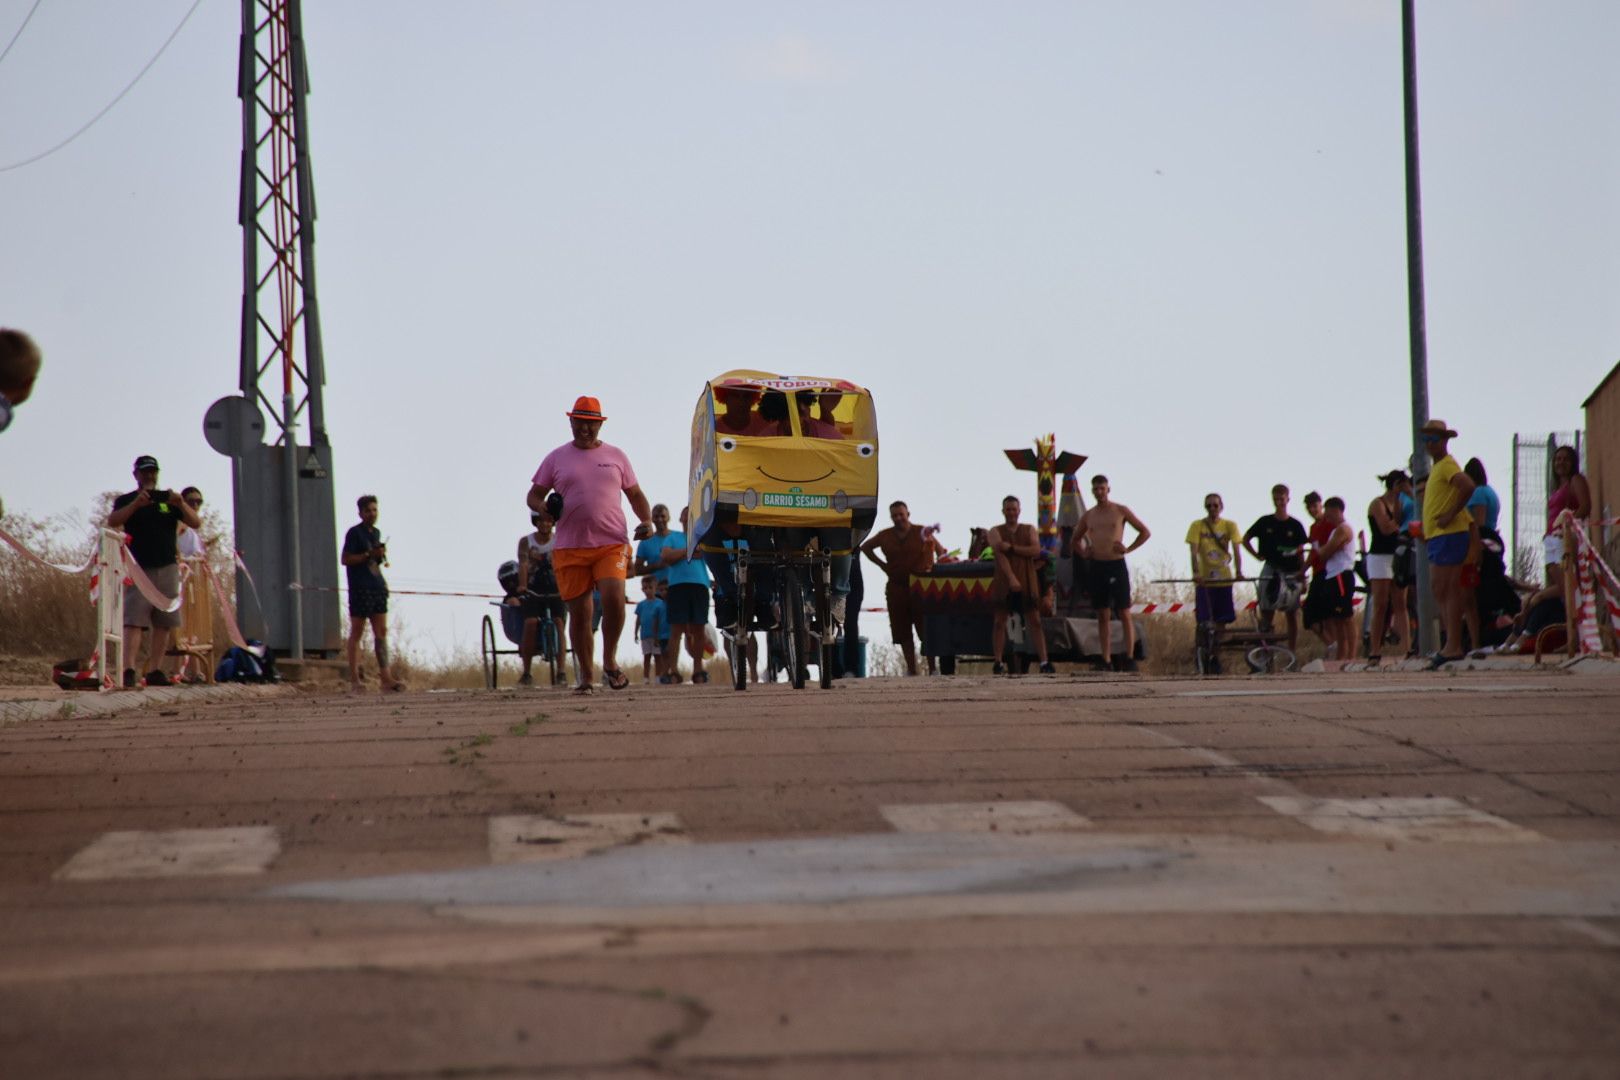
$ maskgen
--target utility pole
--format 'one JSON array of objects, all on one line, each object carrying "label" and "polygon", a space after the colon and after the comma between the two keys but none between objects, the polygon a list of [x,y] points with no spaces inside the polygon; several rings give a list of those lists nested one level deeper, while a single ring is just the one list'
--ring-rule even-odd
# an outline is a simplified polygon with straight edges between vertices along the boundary
[{"label": "utility pole", "polygon": [[[1413,447],[1411,462],[1415,491],[1424,488],[1430,465],[1419,431],[1429,416],[1429,406],[1423,265],[1414,0],[1402,0],[1402,20],[1408,287],[1412,411],[1411,424]],[[1439,650],[1435,620],[1436,614],[1425,544],[1419,544],[1416,559],[1416,578],[1420,655],[1431,655]]]},{"label": "utility pole", "polygon": [[[277,443],[242,447],[234,492],[237,546],[259,586],[261,638],[280,654],[299,661],[307,651],[334,656],[341,645],[331,453],[321,395],[325,374],[314,268],[315,210],[305,103],[308,85],[299,0],[242,0],[238,91],[242,104],[243,133],[239,219],[243,230],[243,293],[238,383],[243,397],[269,415]],[[300,443],[300,428],[308,423],[308,441]]]}]

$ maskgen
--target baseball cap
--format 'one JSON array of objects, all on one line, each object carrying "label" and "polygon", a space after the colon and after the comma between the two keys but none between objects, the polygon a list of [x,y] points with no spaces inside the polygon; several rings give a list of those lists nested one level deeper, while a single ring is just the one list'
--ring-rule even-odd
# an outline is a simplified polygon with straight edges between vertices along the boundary
[{"label": "baseball cap", "polygon": [[605,421],[607,418],[602,414],[600,402],[596,397],[588,396],[581,396],[576,399],[573,409],[566,414],[571,418]]},{"label": "baseball cap", "polygon": [[148,455],[141,455],[134,462],[134,471],[140,471],[148,469],[157,470],[160,468],[158,460],[154,456]]}]

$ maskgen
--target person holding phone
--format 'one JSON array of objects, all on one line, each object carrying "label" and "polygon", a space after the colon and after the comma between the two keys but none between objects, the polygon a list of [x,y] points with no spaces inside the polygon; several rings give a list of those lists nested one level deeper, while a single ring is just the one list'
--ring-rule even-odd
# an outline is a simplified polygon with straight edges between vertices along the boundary
[{"label": "person holding phone", "polygon": [[[170,597],[179,595],[178,534],[181,524],[198,530],[202,523],[195,511],[173,492],[158,486],[160,466],[155,456],[142,455],[134,461],[133,473],[139,486],[133,491],[116,497],[105,523],[108,528],[122,530],[129,538],[128,549],[138,565],[160,593]],[[137,686],[137,661],[144,639],[149,630],[146,686],[168,686],[172,681],[163,669],[170,631],[181,626],[181,613],[158,610],[134,585],[125,586],[123,639],[126,668],[123,672],[123,684],[127,689]]]}]

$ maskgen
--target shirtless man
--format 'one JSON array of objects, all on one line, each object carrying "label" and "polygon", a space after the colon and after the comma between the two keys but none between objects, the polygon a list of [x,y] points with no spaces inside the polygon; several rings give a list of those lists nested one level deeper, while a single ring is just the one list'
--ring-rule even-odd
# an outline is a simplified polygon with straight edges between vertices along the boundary
[{"label": "shirtless man", "polygon": [[[885,595],[893,641],[902,649],[908,677],[919,675],[918,660],[912,634],[915,628],[919,642],[923,637],[922,618],[911,610],[910,579],[912,574],[927,572],[934,564],[937,557],[946,553],[944,546],[934,537],[911,523],[908,504],[898,500],[890,504],[892,527],[876,532],[860,548],[861,553],[885,571],[888,579]],[[925,656],[928,674],[935,673],[934,657],[930,654]]]},{"label": "shirtless man", "polygon": [[[1116,669],[1135,672],[1135,632],[1130,613],[1131,589],[1125,557],[1142,546],[1151,536],[1150,531],[1127,506],[1109,501],[1109,481],[1100,473],[1090,481],[1095,504],[1081,517],[1074,534],[1073,551],[1076,556],[1088,559],[1087,580],[1088,593],[1097,610],[1103,670],[1114,667],[1111,645],[1111,617],[1118,611],[1123,627],[1124,655]],[[1137,535],[1128,546],[1122,541],[1125,524],[1132,525]]]},{"label": "shirtless man", "polygon": [[1049,661],[1039,609],[1041,589],[1036,561],[1042,552],[1035,526],[1018,523],[1022,505],[1015,496],[1008,495],[1002,502],[1003,523],[989,530],[987,542],[994,555],[995,571],[992,586],[992,596],[995,602],[992,632],[994,664],[993,674],[1002,674],[1005,670],[1002,660],[1009,616],[1013,613],[1020,614],[1036,651],[1041,674],[1055,674],[1055,669]]}]

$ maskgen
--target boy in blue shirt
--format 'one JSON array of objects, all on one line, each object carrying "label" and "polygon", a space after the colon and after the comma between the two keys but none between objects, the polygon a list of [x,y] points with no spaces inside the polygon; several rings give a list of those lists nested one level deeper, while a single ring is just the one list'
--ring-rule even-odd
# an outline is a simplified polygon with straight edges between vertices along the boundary
[{"label": "boy in blue shirt", "polygon": [[680,515],[681,530],[671,530],[662,542],[661,561],[668,570],[668,615],[671,625],[671,640],[667,663],[672,676],[678,666],[680,645],[684,639],[693,663],[692,683],[701,684],[709,681],[704,662],[706,639],[704,627],[709,623],[710,578],[706,564],[700,556],[688,557],[687,546],[688,510],[683,508]]},{"label": "boy in blue shirt", "polygon": [[651,575],[646,575],[640,580],[645,598],[635,605],[635,639],[640,642],[643,659],[643,684],[651,683],[653,675],[664,676],[664,663],[662,654],[661,639],[667,637],[668,625],[664,601],[656,596],[657,579]]}]

